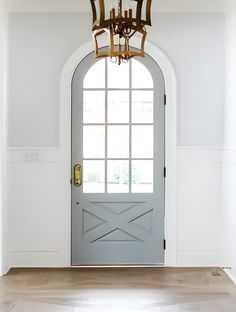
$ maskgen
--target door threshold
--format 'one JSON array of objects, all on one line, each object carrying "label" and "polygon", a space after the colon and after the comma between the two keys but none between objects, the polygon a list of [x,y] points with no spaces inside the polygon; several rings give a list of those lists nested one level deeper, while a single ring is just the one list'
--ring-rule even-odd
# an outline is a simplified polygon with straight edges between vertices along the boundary
[{"label": "door threshold", "polygon": [[145,265],[73,265],[69,267],[71,268],[104,268],[162,268],[167,267],[163,264],[149,264]]}]

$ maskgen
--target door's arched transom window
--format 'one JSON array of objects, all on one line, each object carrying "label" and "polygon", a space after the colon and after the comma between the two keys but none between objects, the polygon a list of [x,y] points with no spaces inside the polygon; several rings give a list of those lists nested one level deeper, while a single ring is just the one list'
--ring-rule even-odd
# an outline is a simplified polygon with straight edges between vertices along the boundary
[{"label": "door's arched transom window", "polygon": [[152,76],[148,69],[138,60],[133,60],[126,64],[119,66],[110,62],[109,60],[103,59],[95,63],[88,71],[84,78],[83,87],[83,193],[153,193],[154,129],[154,85]]}]

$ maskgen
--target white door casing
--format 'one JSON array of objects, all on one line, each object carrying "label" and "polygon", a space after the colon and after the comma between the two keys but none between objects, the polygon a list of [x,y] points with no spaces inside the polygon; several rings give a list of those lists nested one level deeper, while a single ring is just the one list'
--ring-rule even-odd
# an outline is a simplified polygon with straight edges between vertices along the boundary
[{"label": "white door casing", "polygon": [[[167,57],[160,49],[149,42],[146,42],[145,50],[147,54],[151,56],[159,66],[164,74],[166,93],[167,98],[166,103],[165,130],[165,145],[166,153],[165,157],[167,170],[165,197],[165,213],[166,217],[165,224],[165,235],[167,243],[166,248],[166,253],[165,266],[176,266],[176,239],[177,229],[176,222],[177,215],[176,211],[177,207],[177,187],[176,144],[177,126],[176,113],[177,91],[177,86],[175,72],[171,63]],[[61,75],[60,88],[60,151],[64,169],[61,173],[62,178],[67,181],[65,193],[66,194],[65,203],[67,207],[65,218],[68,230],[68,242],[67,246],[68,262],[69,267],[71,264],[71,187],[70,183],[71,175],[71,85],[74,72],[81,61],[94,50],[94,43],[92,41],[87,43],[74,52],[65,65]],[[139,40],[133,40],[133,48],[139,48]],[[102,45],[106,47],[106,42]]]}]

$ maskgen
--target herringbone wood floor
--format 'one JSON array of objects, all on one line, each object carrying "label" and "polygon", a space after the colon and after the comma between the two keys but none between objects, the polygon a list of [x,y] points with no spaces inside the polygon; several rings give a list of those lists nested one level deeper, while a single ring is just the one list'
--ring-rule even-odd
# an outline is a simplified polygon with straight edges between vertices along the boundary
[{"label": "herringbone wood floor", "polygon": [[236,312],[236,287],[220,269],[184,269],[162,268],[102,268],[94,269],[61,269],[56,270],[46,269],[15,269],[10,271],[8,275],[0,279],[0,312],[95,312],[132,312],[136,311],[159,312],[195,312],[199,311],[210,312]]}]

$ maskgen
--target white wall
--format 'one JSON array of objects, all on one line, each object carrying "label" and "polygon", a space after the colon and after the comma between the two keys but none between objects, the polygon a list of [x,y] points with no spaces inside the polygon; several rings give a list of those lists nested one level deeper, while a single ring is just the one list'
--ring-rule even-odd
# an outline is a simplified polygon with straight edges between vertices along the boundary
[{"label": "white wall", "polygon": [[236,224],[236,163],[236,92],[235,84],[236,86],[236,39],[235,35],[236,23],[236,2],[232,0],[228,0],[228,10],[226,16],[226,92],[225,115],[225,145],[223,161],[223,204],[225,232],[224,239],[224,261],[228,267],[232,267],[232,270],[229,270],[229,273],[236,282],[236,236],[235,232]]},{"label": "white wall", "polygon": [[5,262],[4,255],[4,220],[5,216],[3,208],[4,200],[4,183],[3,179],[4,175],[4,160],[5,128],[5,120],[4,115],[5,117],[6,95],[6,82],[7,76],[6,72],[7,66],[7,11],[6,4],[3,0],[0,3],[0,276],[4,271]]},{"label": "white wall", "polygon": [[224,14],[213,14],[181,13],[177,14],[161,14],[154,18],[153,26],[149,31],[149,40],[161,48],[167,55],[173,64],[177,74],[178,92],[178,127],[177,140],[179,146],[221,147],[223,143],[223,113],[224,91],[224,75],[225,71],[224,66]]},{"label": "white wall", "polygon": [[[90,2],[86,0],[47,0],[9,0],[10,8],[11,11],[26,12],[84,12],[90,12],[91,8],[90,6]],[[152,2],[152,11],[165,12],[223,12],[225,9],[225,0],[160,0]]]},{"label": "white wall", "polygon": [[[69,187],[69,181],[63,181],[60,174],[63,163],[63,152],[60,147],[59,126],[59,82],[62,69],[70,55],[80,46],[91,39],[91,14],[67,13],[38,14],[32,13],[12,13],[10,17],[10,91],[8,153],[8,190],[7,199],[8,221],[8,262],[10,266],[64,266],[69,264],[69,238],[68,221],[70,208],[67,204],[64,190]],[[224,13],[162,13],[154,16],[153,28],[149,29],[149,40],[160,47],[171,60],[176,70],[178,85],[178,173],[178,188],[177,265],[199,266],[219,265],[221,247],[219,242],[221,173],[221,152],[220,148],[223,144],[224,59]]]},{"label": "white wall", "polygon": [[[13,147],[54,147],[59,145],[58,129],[59,99],[59,79],[64,64],[71,54],[81,45],[91,39],[91,14],[65,14],[61,13],[43,14],[36,14],[12,13],[10,17],[10,89],[9,128],[8,146]],[[223,143],[223,112],[224,90],[224,30],[224,14],[203,14],[189,13],[185,14],[163,13],[154,16],[153,27],[149,29],[149,40],[161,48],[171,60],[176,70],[178,82],[178,146],[206,146],[221,147]]]}]

